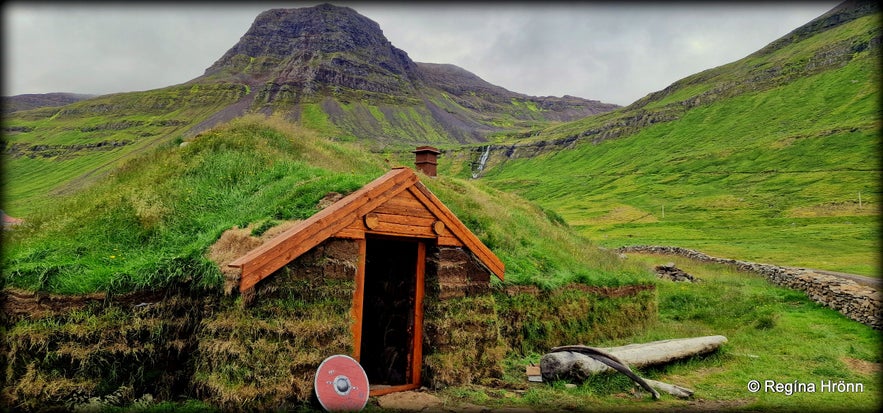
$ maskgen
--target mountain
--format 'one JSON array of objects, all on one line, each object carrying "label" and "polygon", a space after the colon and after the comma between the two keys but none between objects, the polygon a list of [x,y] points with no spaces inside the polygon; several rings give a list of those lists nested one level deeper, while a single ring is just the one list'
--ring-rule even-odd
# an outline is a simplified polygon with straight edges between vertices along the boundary
[{"label": "mountain", "polygon": [[877,259],[880,249],[880,76],[881,14],[876,2],[847,2],[742,59],[686,77],[619,110],[549,127],[515,142],[475,145],[447,154],[451,168],[443,173],[471,176],[481,164],[480,176],[498,189],[514,191],[558,213],[587,236],[609,247],[650,243],[694,248],[715,255],[873,275],[881,272]]},{"label": "mountain", "polygon": [[255,91],[245,99],[250,101],[248,109],[269,112],[281,111],[295,119],[318,117],[322,125],[331,124],[353,137],[389,143],[461,143],[485,141],[488,135],[526,128],[535,128],[550,121],[566,121],[612,110],[619,106],[573,97],[534,97],[512,92],[486,82],[470,72],[452,65],[416,63],[387,40],[378,24],[349,8],[324,4],[314,7],[294,9],[273,9],[260,14],[245,35],[193,83],[218,82],[242,83]]},{"label": "mountain", "polygon": [[4,117],[2,149],[4,154],[6,197],[4,209],[18,216],[26,215],[60,195],[72,193],[87,186],[122,160],[137,156],[158,145],[192,139],[211,128],[248,113],[277,113],[338,140],[356,140],[372,150],[403,149],[422,144],[451,145],[467,142],[484,142],[499,134],[524,133],[553,124],[615,109],[615,105],[573,97],[534,97],[509,91],[487,83],[468,71],[449,65],[416,63],[385,38],[378,24],[348,8],[325,4],[313,7],[294,9],[274,9],[261,13],[239,42],[207,69],[203,75],[185,83],[154,90],[104,95],[58,107],[45,107],[12,113]]},{"label": "mountain", "polygon": [[205,71],[204,79],[234,79],[259,89],[256,96],[257,102],[294,102],[342,92],[334,88],[342,88],[349,92],[361,91],[387,96],[394,101],[407,101],[418,97],[415,82],[419,77],[416,64],[402,51],[396,48],[384,37],[379,25],[349,8],[324,4],[315,7],[292,9],[273,9],[261,13],[236,45]]},{"label": "mountain", "polygon": [[53,107],[62,106],[82,100],[94,97],[95,95],[67,93],[47,93],[45,94],[24,94],[6,97],[3,97],[3,105],[2,114],[8,114],[13,112],[45,107]]}]

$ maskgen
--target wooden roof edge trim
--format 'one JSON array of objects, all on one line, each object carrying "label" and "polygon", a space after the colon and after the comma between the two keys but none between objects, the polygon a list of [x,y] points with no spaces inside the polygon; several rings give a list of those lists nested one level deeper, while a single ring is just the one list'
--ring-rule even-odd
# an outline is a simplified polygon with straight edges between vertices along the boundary
[{"label": "wooden roof edge trim", "polygon": [[[410,187],[418,178],[414,172],[408,169],[395,169],[369,183],[357,191],[300,223],[297,227],[283,233],[253,250],[233,263],[240,266],[240,290],[246,290],[268,276],[292,260],[329,238],[352,222],[359,215],[372,209]],[[298,252],[280,261],[279,257],[289,254],[291,249],[296,247]]]},{"label": "wooden roof edge trim", "polygon": [[[328,207],[320,211],[270,240],[264,243],[228,264],[229,267],[234,267],[243,268],[244,265],[253,261],[297,234],[325,218],[338,213],[350,205],[359,198],[375,190],[383,184],[390,180],[401,179],[406,182],[409,175],[417,176],[412,171],[406,168],[394,169],[388,172],[367,184],[358,190],[350,194]],[[387,188],[380,192],[385,192]]]},{"label": "wooden roof edge trim", "polygon": [[420,185],[415,187],[420,193],[414,193],[418,198],[425,197],[425,201],[431,202],[433,207],[438,209],[438,214],[443,216],[448,221],[452,224],[450,229],[453,234],[458,238],[480,259],[501,279],[503,278],[504,265],[494,253],[481,242],[476,235],[457,218],[455,214],[451,211],[424,185],[421,182]]},{"label": "wooden roof edge trim", "polygon": [[[284,248],[279,248],[302,233],[306,233],[307,238],[320,232],[327,226],[340,227],[334,229],[339,230],[345,227],[355,219],[360,208],[393,196],[387,193],[398,188],[403,189],[417,179],[416,175],[398,170],[394,170],[378,178],[327,208],[313,215],[296,228],[286,232],[257,248],[242,258],[246,262],[253,264],[257,267],[263,266],[267,262],[284,252]],[[279,252],[273,255],[274,251]]]},{"label": "wooden roof edge trim", "polygon": [[501,280],[504,280],[504,274],[505,266],[501,260],[485,245],[480,240],[477,236],[456,217],[425,185],[418,181],[412,187],[418,191],[411,191],[422,202],[428,202],[432,205],[426,205],[427,207],[436,209],[438,211],[432,211],[448,221],[451,232],[465,244],[468,249],[495,275]]},{"label": "wooden roof edge trim", "polygon": [[271,275],[277,270],[324,241],[332,237],[338,232],[349,225],[360,216],[375,208],[380,204],[384,202],[410,187],[412,183],[416,181],[416,175],[406,176],[404,181],[391,180],[386,182],[373,193],[369,193],[359,198],[345,209],[341,209],[338,214],[328,216],[324,220],[329,222],[318,221],[279,244],[276,248],[261,256],[240,271],[240,290],[244,291]]},{"label": "wooden roof edge trim", "polygon": [[[255,264],[250,271],[262,271],[262,277],[268,275],[280,267],[270,264],[281,256],[287,256],[286,263],[327,239],[333,237],[335,233],[345,228],[355,220],[402,191],[406,190],[417,178],[412,174],[401,179],[392,179],[385,181],[380,185],[338,209],[332,214],[315,221],[308,227],[277,244],[275,248],[270,250],[265,254],[257,257],[251,262]],[[292,255],[291,250],[299,251]]]}]

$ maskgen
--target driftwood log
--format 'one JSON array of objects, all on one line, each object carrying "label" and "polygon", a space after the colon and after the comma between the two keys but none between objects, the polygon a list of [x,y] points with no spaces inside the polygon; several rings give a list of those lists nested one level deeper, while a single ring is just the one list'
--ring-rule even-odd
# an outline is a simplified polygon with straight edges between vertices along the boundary
[{"label": "driftwood log", "polygon": [[[622,360],[618,359],[615,355],[608,353],[603,350],[586,346],[579,345],[575,346],[567,346],[557,347],[552,350],[557,352],[549,354],[567,354],[565,357],[578,358],[578,356],[583,355],[599,362],[625,375],[649,392],[653,395],[654,399],[658,399],[659,395],[645,380],[634,373]],[[541,373],[543,370],[543,365],[541,359]],[[544,355],[543,360],[547,359]],[[575,364],[580,363],[577,360]],[[586,376],[582,377],[583,381]]]},{"label": "driftwood log", "polygon": [[712,352],[728,341],[725,336],[708,336],[693,338],[666,340],[640,344],[632,344],[624,346],[607,348],[595,348],[581,345],[556,347],[542,357],[540,364],[541,375],[544,381],[562,380],[583,381],[592,375],[615,370],[625,374],[642,387],[658,398],[658,394],[651,387],[679,397],[690,397],[694,391],[685,388],[642,378],[636,375],[628,366],[638,368],[663,364],[693,356]]}]

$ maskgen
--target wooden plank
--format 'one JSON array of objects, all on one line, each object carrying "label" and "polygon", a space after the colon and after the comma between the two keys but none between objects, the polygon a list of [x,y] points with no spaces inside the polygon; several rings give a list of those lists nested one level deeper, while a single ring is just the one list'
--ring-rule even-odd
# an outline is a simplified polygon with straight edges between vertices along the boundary
[{"label": "wooden plank", "polygon": [[244,291],[251,286],[243,286],[242,282],[253,285],[276,270],[320,243],[348,225],[357,218],[365,214],[398,192],[406,190],[409,185],[417,181],[417,177],[409,170],[403,170],[409,173],[404,175],[405,180],[388,181],[376,186],[373,190],[356,199],[350,204],[350,208],[339,209],[337,213],[329,216],[322,217],[314,222],[312,226],[305,228],[301,233],[301,237],[293,236],[283,242],[275,252],[275,256],[263,260],[264,264],[251,270],[250,275],[243,270],[240,289]]},{"label": "wooden plank", "polygon": [[353,211],[376,199],[380,195],[399,184],[408,181],[409,175],[413,176],[413,172],[409,174],[402,172],[408,170],[394,170],[375,180],[364,187],[327,208],[319,212],[290,230],[277,237],[271,242],[258,247],[240,260],[246,261],[253,265],[259,265],[264,263],[259,259],[265,255],[294,234],[300,233],[310,228],[320,228],[340,220],[341,216],[350,221],[356,217],[347,215]]},{"label": "wooden plank", "polygon": [[355,219],[346,227],[345,228],[349,230],[360,231],[364,232],[369,230],[365,224],[364,225],[364,220],[359,219]]},{"label": "wooden plank", "polygon": [[528,365],[525,372],[529,382],[543,382],[540,369],[540,366],[536,365]]},{"label": "wooden plank", "polygon": [[423,320],[424,316],[423,306],[424,294],[425,265],[426,255],[426,244],[423,242],[418,242],[416,274],[414,329],[412,360],[412,371],[411,384],[419,386],[421,381]]},{"label": "wooden plank", "polygon": [[441,231],[435,231],[439,237],[451,237],[456,238],[456,237],[447,227],[447,225],[445,225],[445,229],[444,227]]},{"label": "wooden plank", "polygon": [[369,396],[374,397],[396,392],[399,392],[413,390],[420,388],[420,384],[404,384],[406,385],[386,386],[377,386],[379,387],[370,386]]},{"label": "wooden plank", "polygon": [[410,193],[401,193],[387,201],[392,204],[408,204],[419,205],[420,201]]},{"label": "wooden plank", "polygon": [[332,236],[334,238],[340,238],[347,239],[360,240],[365,238],[365,233],[363,230],[351,228],[353,226],[349,226],[339,231]]},{"label": "wooden plank", "polygon": [[391,198],[388,202],[395,204],[413,204],[419,201],[412,195],[403,193],[395,197]]},{"label": "wooden plank", "polygon": [[244,291],[252,287],[259,281],[344,228],[357,218],[365,214],[418,181],[417,176],[409,169],[396,169],[373,181],[364,187],[311,217],[233,262],[229,266],[241,268],[240,290]]},{"label": "wooden plank", "polygon": [[503,280],[504,274],[504,264],[445,206],[422,183],[418,182],[409,188],[409,191],[419,200],[432,212],[437,216],[444,221],[446,225],[456,237],[460,239],[471,252],[476,255],[485,266],[500,279]]},{"label": "wooden plank", "polygon": [[424,204],[435,216],[443,221],[454,236],[460,237],[466,245],[470,245],[468,238],[473,238],[478,244],[482,244],[467,227],[427,188],[422,183],[418,183],[411,187],[408,191]]},{"label": "wooden plank", "polygon": [[432,231],[431,227],[421,227],[388,223],[381,223],[374,229],[366,232],[366,233],[378,235],[385,235],[420,238],[435,238],[438,236]]},{"label": "wooden plank", "polygon": [[460,247],[464,246],[460,240],[455,237],[449,236],[440,236],[436,239],[439,246]]},{"label": "wooden plank", "polygon": [[415,198],[412,202],[394,202],[391,200],[377,207],[373,212],[382,213],[404,215],[427,218],[433,217],[432,213],[426,209],[427,208]]},{"label": "wooden plank", "polygon": [[[359,190],[349,195],[279,235],[272,240],[258,247],[231,263],[230,267],[240,267],[245,264],[258,266],[264,263],[261,258],[291,237],[311,227],[324,224],[337,215],[355,208],[369,201],[368,195],[377,195],[373,192],[381,193],[408,177],[405,169],[391,171],[371,182]],[[414,175],[412,171],[409,175]]]},{"label": "wooden plank", "polygon": [[420,217],[404,215],[382,213],[373,213],[368,216],[372,215],[376,217],[379,223],[388,223],[402,225],[407,225],[430,228],[437,220],[434,216],[428,217]]},{"label": "wooden plank", "polygon": [[245,265],[249,264],[258,256],[266,250],[267,250],[274,244],[273,240],[284,238],[297,234],[310,226],[309,222],[305,220],[296,224],[290,229],[278,235],[269,242],[265,243],[246,254],[240,257],[228,264],[229,267],[233,267],[244,268]]},{"label": "wooden plank", "polygon": [[367,242],[364,238],[358,241],[359,253],[359,260],[355,280],[355,287],[352,310],[351,309],[352,321],[351,329],[353,336],[353,357],[356,361],[360,361],[360,357],[362,333],[362,326],[364,306],[365,273],[366,263],[366,248]]},{"label": "wooden plank", "polygon": [[263,260],[263,265],[243,267],[240,282],[240,291],[244,291],[253,286],[261,280],[304,253],[308,251],[343,228],[345,225],[335,226],[316,226],[310,227],[286,240],[277,250],[272,250],[268,259]]},{"label": "wooden plank", "polygon": [[338,221],[331,221],[326,224],[318,223],[291,237],[267,260],[260,267],[249,267],[250,271],[246,272],[244,268],[240,280],[240,290],[245,291],[286,264],[319,244],[350,224],[354,220],[358,220],[357,217],[363,214],[362,210],[369,211],[372,203],[368,203],[359,207],[354,214],[348,214],[339,217]]}]

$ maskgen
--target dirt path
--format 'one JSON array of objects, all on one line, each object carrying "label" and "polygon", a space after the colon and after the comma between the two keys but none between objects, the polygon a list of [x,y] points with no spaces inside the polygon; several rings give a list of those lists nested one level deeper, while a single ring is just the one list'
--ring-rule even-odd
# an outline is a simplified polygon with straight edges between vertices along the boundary
[{"label": "dirt path", "polygon": [[799,270],[851,280],[861,285],[868,286],[879,290],[883,281],[879,278],[847,273],[801,267],[787,266],[778,266],[770,264],[763,264],[739,261],[732,259],[728,259],[713,257],[698,251],[680,247],[662,246],[649,246],[641,245],[639,246],[630,246],[617,248],[616,251],[623,253],[633,252],[640,253],[671,255],[677,255],[693,259],[702,262],[715,262],[729,264],[752,264],[770,266],[774,266],[778,268],[790,270]]},{"label": "dirt path", "polygon": [[879,278],[865,276],[853,274],[838,272],[824,270],[814,269],[805,268],[806,271],[848,279],[852,280],[859,284],[869,286],[880,290],[881,284],[881,279]]}]

